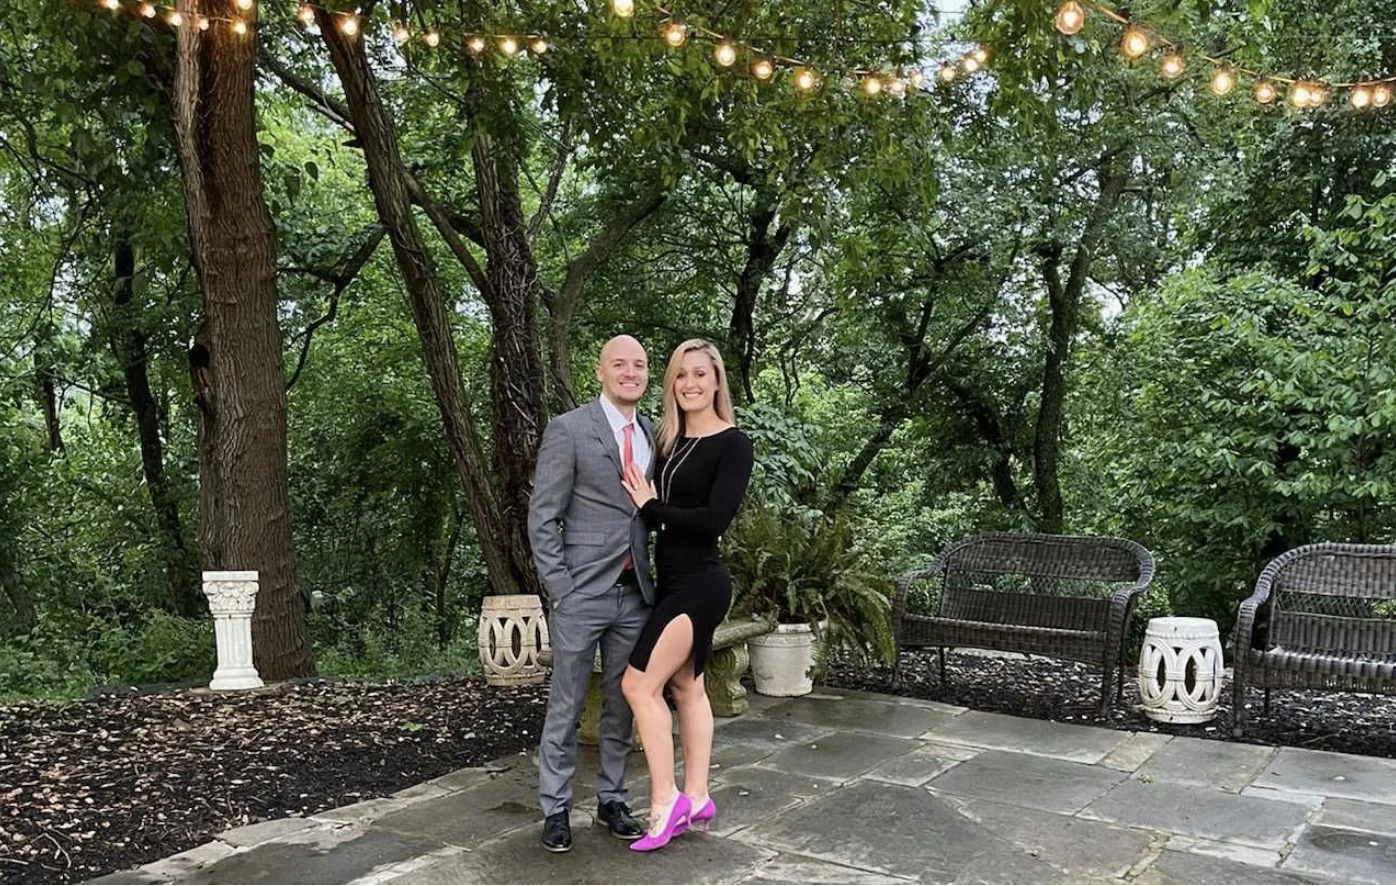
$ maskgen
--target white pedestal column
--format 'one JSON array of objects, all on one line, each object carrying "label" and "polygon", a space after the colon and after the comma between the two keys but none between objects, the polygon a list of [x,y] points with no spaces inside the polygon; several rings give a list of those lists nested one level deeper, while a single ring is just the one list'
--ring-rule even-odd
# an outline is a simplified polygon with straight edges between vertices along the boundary
[{"label": "white pedestal column", "polygon": [[218,664],[209,688],[215,690],[234,690],[258,688],[264,685],[253,663],[251,632],[251,618],[255,608],[258,586],[258,573],[254,571],[205,571],[203,575],[203,589],[209,603],[214,622]]}]

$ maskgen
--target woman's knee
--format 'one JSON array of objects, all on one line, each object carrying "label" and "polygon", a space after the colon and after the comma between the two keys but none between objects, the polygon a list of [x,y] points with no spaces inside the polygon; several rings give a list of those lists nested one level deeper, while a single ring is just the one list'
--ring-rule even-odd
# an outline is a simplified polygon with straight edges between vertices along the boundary
[{"label": "woman's knee", "polygon": [[644,672],[631,667],[626,670],[621,681],[621,691],[626,700],[633,701],[646,698],[655,694],[654,690],[649,684]]}]

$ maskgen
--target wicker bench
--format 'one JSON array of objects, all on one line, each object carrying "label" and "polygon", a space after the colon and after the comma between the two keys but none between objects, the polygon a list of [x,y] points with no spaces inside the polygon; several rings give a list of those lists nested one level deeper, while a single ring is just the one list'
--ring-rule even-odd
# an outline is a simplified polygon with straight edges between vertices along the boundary
[{"label": "wicker bench", "polygon": [[1390,694],[1396,694],[1396,546],[1323,543],[1296,548],[1279,556],[1265,567],[1251,596],[1240,604],[1233,648],[1233,734],[1239,738],[1244,730],[1246,686],[1265,689],[1265,714],[1269,713],[1270,691],[1275,688]]},{"label": "wicker bench", "polygon": [[[970,537],[949,547],[925,569],[905,575],[899,583],[893,613],[897,651],[909,646],[938,647],[941,681],[945,683],[945,648],[968,647],[1036,654],[1099,665],[1102,670],[1102,710],[1109,710],[1112,671],[1119,670],[1117,694],[1123,693],[1123,645],[1135,598],[1149,585],[1155,572],[1151,553],[1135,542],[1118,538],[996,533]],[[935,576],[942,579],[934,615],[908,612],[908,599],[914,582]],[[900,676],[900,661],[892,673],[894,683]]]},{"label": "wicker bench", "polygon": [[[754,619],[725,620],[714,633],[713,652],[704,674],[706,691],[715,716],[734,717],[744,713],[749,707],[746,689],[739,681],[750,665],[746,640],[771,632],[775,628],[771,622]],[[579,742],[592,745],[597,744],[603,701],[601,678],[601,659],[598,651],[588,686],[586,702],[578,733]],[[539,662],[546,667],[551,667],[551,650],[543,650],[539,655]],[[635,747],[640,748],[637,735]]]}]

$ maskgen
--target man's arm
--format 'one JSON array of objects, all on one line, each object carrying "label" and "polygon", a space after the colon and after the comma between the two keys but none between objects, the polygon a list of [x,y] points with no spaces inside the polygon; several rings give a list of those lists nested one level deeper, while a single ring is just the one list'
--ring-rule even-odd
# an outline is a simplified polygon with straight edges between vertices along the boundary
[{"label": "man's arm", "polygon": [[573,579],[566,565],[560,524],[565,515],[572,496],[575,473],[575,447],[564,422],[556,417],[547,424],[538,454],[528,518],[528,532],[536,567],[541,581],[555,603],[573,590]]}]

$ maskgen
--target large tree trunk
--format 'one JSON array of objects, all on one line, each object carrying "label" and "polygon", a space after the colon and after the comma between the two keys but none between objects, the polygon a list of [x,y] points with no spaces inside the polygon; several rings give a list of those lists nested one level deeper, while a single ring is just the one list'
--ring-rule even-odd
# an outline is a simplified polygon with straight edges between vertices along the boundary
[{"label": "large tree trunk", "polygon": [[208,32],[191,26],[179,29],[172,101],[192,254],[201,281],[203,317],[188,358],[198,412],[201,479],[199,540],[205,569],[257,570],[261,582],[252,626],[254,662],[264,678],[275,680],[312,675],[315,667],[305,625],[306,607],[297,587],[287,480],[286,411],[281,330],[278,325],[274,231],[261,188],[253,90],[255,35],[237,35],[225,22],[237,13],[230,0],[179,0],[179,10],[187,22],[204,13],[215,19]]},{"label": "large tree trunk", "polygon": [[1127,181],[1127,175],[1108,161],[1099,170],[1100,191],[1073,255],[1067,279],[1062,282],[1059,269],[1062,253],[1060,246],[1053,245],[1043,250],[1043,272],[1051,310],[1040,405],[1036,425],[1034,447],[1034,477],[1040,514],[1039,529],[1046,533],[1061,533],[1063,526],[1063,506],[1059,481],[1059,453],[1066,386],[1066,369],[1078,322],[1081,298],[1088,279],[1093,253],[1105,225],[1115,210]]},{"label": "large tree trunk", "polygon": [[118,235],[114,250],[114,308],[110,344],[115,357],[122,368],[127,393],[137,425],[144,479],[150,495],[160,533],[160,545],[165,566],[167,602],[173,612],[186,617],[198,616],[203,609],[197,583],[196,559],[187,548],[179,515],[178,500],[166,477],[163,467],[163,444],[160,434],[160,415],[149,382],[146,339],[133,304],[135,263],[135,253],[129,238]]},{"label": "large tree trunk", "polygon": [[749,219],[746,260],[738,281],[728,336],[729,351],[735,359],[729,368],[730,382],[734,396],[743,398],[748,402],[755,401],[752,378],[756,350],[755,313],[761,288],[794,230],[790,224],[782,223],[772,232],[777,215],[776,196],[765,189],[759,189]]},{"label": "large tree trunk", "polygon": [[476,132],[472,152],[487,259],[488,288],[485,293],[492,320],[491,371],[494,410],[495,464],[499,483],[499,498],[508,546],[532,591],[543,594],[532,567],[531,547],[527,535],[527,519],[535,462],[547,416],[545,401],[545,374],[537,313],[541,292],[539,274],[528,239],[527,224],[517,189],[517,160],[509,149],[498,149],[485,132]]},{"label": "large tree trunk", "polygon": [[[429,376],[442,420],[449,448],[461,479],[494,594],[537,593],[536,578],[526,544],[521,557],[511,540],[519,534],[506,529],[504,511],[495,493],[462,384],[457,351],[440,281],[412,215],[409,192],[394,131],[372,78],[360,39],[343,35],[324,9],[317,9],[320,29],[345,92],[347,111],[364,154],[377,212],[387,232],[404,279]],[[508,441],[498,440],[499,447],[510,445]]]}]

